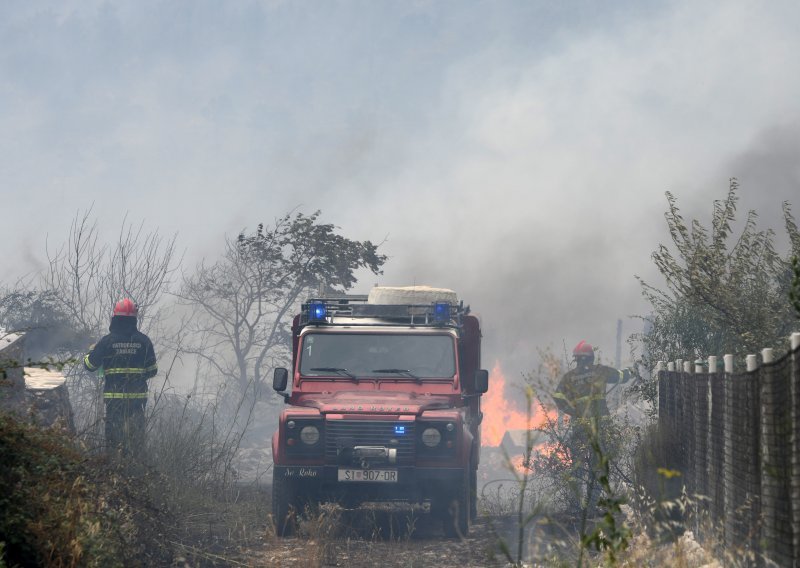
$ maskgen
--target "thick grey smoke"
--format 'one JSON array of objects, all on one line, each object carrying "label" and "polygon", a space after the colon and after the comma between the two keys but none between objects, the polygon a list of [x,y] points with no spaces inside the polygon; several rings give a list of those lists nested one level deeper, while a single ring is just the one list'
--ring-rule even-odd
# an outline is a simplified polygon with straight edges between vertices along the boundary
[{"label": "thick grey smoke", "polygon": [[742,188],[741,211],[754,210],[759,214],[759,225],[775,229],[776,240],[780,245],[780,250],[788,250],[782,207],[783,202],[790,202],[795,220],[800,219],[800,122],[789,121],[765,129],[756,136],[747,149],[731,159],[725,166],[733,175],[737,176]]},{"label": "thick grey smoke", "polygon": [[666,238],[663,191],[673,191],[688,211],[710,212],[710,200],[724,196],[728,177],[739,176],[744,191],[743,206],[757,205],[763,216],[779,218],[779,202],[797,179],[797,132],[800,80],[790,70],[800,48],[795,26],[800,10],[796,2],[702,4],[688,1],[595,3],[503,2],[318,3],[264,2],[179,5],[152,0],[146,2],[50,4],[4,3],[0,8],[0,164],[5,230],[0,253],[21,274],[41,263],[23,251],[62,241],[74,210],[92,205],[111,233],[125,212],[168,235],[178,230],[189,267],[200,257],[217,255],[224,235],[271,220],[298,205],[307,213],[319,208],[351,238],[382,240],[391,259],[382,278],[366,277],[361,285],[422,283],[455,288],[484,317],[488,367],[498,358],[511,376],[534,366],[536,347],[570,348],[581,338],[597,344],[612,358],[617,318],[623,318],[626,335],[640,326],[626,316],[645,312],[634,275],[654,279],[649,254]]}]

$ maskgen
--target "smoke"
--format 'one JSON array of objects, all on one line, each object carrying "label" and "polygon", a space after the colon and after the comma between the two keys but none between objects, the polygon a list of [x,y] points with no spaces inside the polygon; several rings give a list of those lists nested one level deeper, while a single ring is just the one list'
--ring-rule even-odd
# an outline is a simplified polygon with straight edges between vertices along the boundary
[{"label": "smoke", "polygon": [[785,230],[782,203],[787,202],[793,206],[793,214],[796,220],[800,217],[800,199],[800,159],[800,122],[795,121],[784,124],[772,125],[758,133],[747,149],[732,158],[724,167],[740,181],[741,195],[740,207],[743,214],[746,210],[755,210],[759,216],[759,226],[763,228],[772,228],[776,233],[776,241],[781,251],[789,251],[789,245]]},{"label": "smoke", "polygon": [[740,177],[743,207],[756,206],[765,221],[780,221],[780,201],[796,187],[800,79],[789,70],[800,47],[794,24],[800,15],[795,2],[705,4],[685,1],[603,3],[483,2],[334,3],[308,7],[284,2],[182,6],[155,0],[143,3],[51,5],[4,4],[0,10],[0,68],[5,80],[0,99],[0,168],[4,171],[3,206],[10,214],[0,252],[14,267],[36,265],[21,257],[17,243],[24,237],[43,252],[46,232],[53,243],[66,234],[72,211],[94,204],[101,219],[142,218],[168,235],[178,230],[187,266],[220,253],[224,236],[272,220],[298,205],[306,212],[319,209],[350,238],[382,241],[390,258],[383,277],[365,276],[359,292],[375,284],[428,284],[453,288],[483,317],[487,367],[500,358],[510,379],[535,366],[535,348],[551,345],[557,353],[585,338],[613,358],[617,318],[627,336],[641,327],[630,315],[646,313],[634,275],[657,280],[649,254],[668,237],[663,219],[665,190],[673,191],[687,212],[710,215],[711,200],[725,196],[728,177]]}]

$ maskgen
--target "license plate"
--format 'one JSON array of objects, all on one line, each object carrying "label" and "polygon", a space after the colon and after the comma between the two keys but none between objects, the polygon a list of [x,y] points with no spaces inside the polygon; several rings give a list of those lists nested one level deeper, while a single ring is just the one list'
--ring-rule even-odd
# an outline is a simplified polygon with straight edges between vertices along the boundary
[{"label": "license plate", "polygon": [[340,468],[338,471],[338,481],[343,482],[370,482],[397,483],[398,479],[397,474],[397,470],[349,469],[344,469]]}]

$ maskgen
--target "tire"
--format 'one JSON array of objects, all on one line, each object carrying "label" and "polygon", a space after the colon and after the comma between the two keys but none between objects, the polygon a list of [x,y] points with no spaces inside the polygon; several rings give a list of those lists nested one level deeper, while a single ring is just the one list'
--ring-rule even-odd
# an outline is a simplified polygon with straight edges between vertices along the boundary
[{"label": "tire", "polygon": [[470,526],[471,498],[472,492],[470,486],[470,473],[465,473],[462,481],[455,492],[450,497],[446,504],[442,517],[443,529],[446,537],[451,538],[462,538],[468,535]]},{"label": "tire", "polygon": [[291,536],[295,532],[297,516],[297,504],[295,483],[281,476],[277,475],[273,471],[272,496],[272,513],[275,530],[276,535],[280,537]]}]

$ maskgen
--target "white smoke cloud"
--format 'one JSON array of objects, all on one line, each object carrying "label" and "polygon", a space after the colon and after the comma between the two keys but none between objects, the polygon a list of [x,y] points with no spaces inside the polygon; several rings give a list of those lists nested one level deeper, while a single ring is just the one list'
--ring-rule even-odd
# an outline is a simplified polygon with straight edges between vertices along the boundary
[{"label": "white smoke cloud", "polygon": [[[65,236],[73,210],[91,205],[112,230],[125,212],[167,233],[178,231],[189,262],[218,251],[223,236],[271,220],[299,204],[307,213],[319,208],[351,238],[389,239],[383,248],[391,257],[383,277],[366,276],[361,285],[423,283],[453,287],[484,317],[488,359],[503,359],[511,376],[535,365],[535,346],[570,346],[584,338],[612,356],[617,318],[645,312],[633,274],[654,278],[649,253],[668,238],[662,216],[666,189],[675,192],[685,210],[708,216],[712,199],[724,196],[729,176],[740,176],[748,204],[778,209],[780,200],[796,192],[800,85],[792,67],[800,42],[793,25],[800,15],[797,3],[595,3],[324,3],[313,6],[279,2],[176,5],[156,2],[50,4],[6,3],[0,9],[0,163],[4,211],[12,211],[0,252],[24,273],[37,264],[18,252],[18,242],[42,244],[45,230],[54,242]],[[626,334],[637,330],[639,323],[625,319]]]}]

